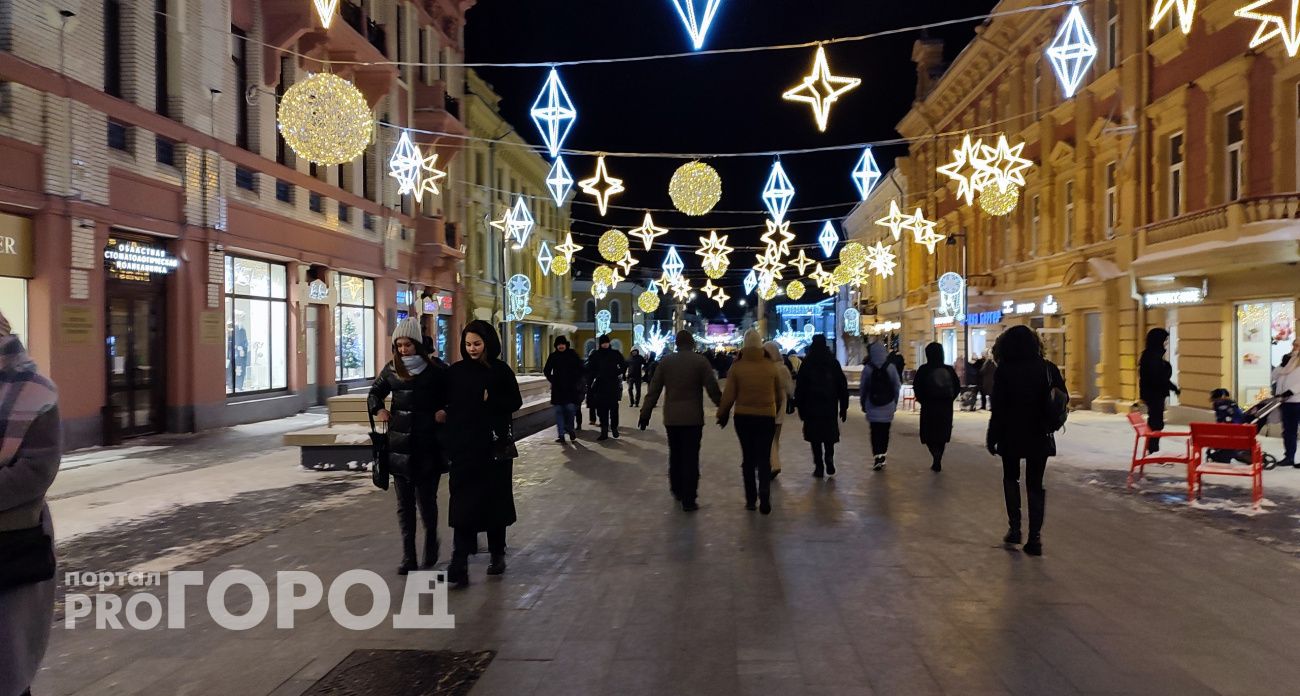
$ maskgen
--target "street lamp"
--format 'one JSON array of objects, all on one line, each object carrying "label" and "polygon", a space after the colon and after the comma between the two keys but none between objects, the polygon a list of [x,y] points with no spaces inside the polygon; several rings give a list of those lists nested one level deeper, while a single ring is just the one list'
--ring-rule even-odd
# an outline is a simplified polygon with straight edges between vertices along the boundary
[{"label": "street lamp", "polygon": [[966,316],[962,318],[963,336],[963,351],[968,361],[970,356],[970,345],[969,304],[970,286],[968,262],[968,235],[964,231],[949,234],[946,240],[946,246],[956,246],[956,238],[962,238],[962,274],[963,286],[962,311]]}]

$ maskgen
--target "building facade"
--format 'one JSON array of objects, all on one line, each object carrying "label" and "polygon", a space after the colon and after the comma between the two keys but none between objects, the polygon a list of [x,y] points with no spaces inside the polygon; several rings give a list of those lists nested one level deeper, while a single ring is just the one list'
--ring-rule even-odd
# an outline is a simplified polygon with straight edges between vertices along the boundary
[{"label": "building facade", "polygon": [[[465,0],[344,0],[327,30],[311,3],[286,0],[19,0],[0,4],[0,194],[0,238],[12,241],[14,263],[0,266],[0,308],[17,321],[34,357],[59,385],[68,448],[156,432],[184,432],[287,415],[319,402],[343,385],[363,386],[391,355],[387,338],[399,317],[415,314],[454,358],[458,324],[457,272],[465,196],[452,184],[418,202],[399,195],[386,166],[401,125],[443,135],[415,135],[449,173],[445,183],[463,181],[460,99],[464,79],[457,70],[385,65],[389,61],[461,63]],[[342,166],[313,166],[288,148],[276,128],[278,98],[297,81],[325,69],[355,82],[380,123],[366,154]]]},{"label": "building facade", "polygon": [[[1245,404],[1268,389],[1269,373],[1294,342],[1296,302],[1300,296],[1300,126],[1300,64],[1275,40],[1248,51],[1257,23],[1232,16],[1240,3],[1216,0],[1200,3],[1190,36],[1175,28],[1175,17],[1150,31],[1147,3],[1095,2],[1082,7],[1098,46],[1097,60],[1075,97],[1065,99],[1044,53],[1068,9],[1008,14],[1036,2],[1006,0],[951,65],[942,70],[942,47],[931,40],[917,41],[918,100],[897,128],[914,143],[898,165],[908,181],[906,208],[920,207],[955,244],[940,244],[934,256],[915,245],[905,272],[904,341],[913,352],[951,327],[958,357],[987,346],[1009,324],[1027,324],[1041,333],[1050,358],[1062,365],[1075,403],[1088,409],[1125,410],[1137,397],[1137,360],[1150,327],[1168,327],[1176,381],[1184,390],[1174,416],[1205,415],[1211,389],[1227,387]],[[1035,163],[1016,211],[997,219],[957,198],[955,183],[935,170],[953,158],[966,132],[989,143],[1003,133]],[[965,273],[969,294],[968,323],[943,326],[935,280],[947,271]],[[987,341],[967,346],[967,332],[983,331]]]},{"label": "building facade", "polygon": [[[574,280],[572,284],[572,305],[580,309],[575,331],[571,338],[574,348],[580,350],[584,357],[597,348],[597,339],[603,333],[609,333],[612,347],[626,356],[636,344],[636,327],[641,325],[643,332],[657,325],[664,333],[673,331],[670,322],[647,315],[639,309],[637,301],[646,288],[638,283],[627,281],[621,282],[602,299],[595,299],[591,293],[592,280]],[[609,311],[610,323],[607,331],[601,331],[598,321],[601,311]],[[661,311],[672,302],[671,297],[661,295]]]},{"label": "building facade", "polygon": [[[467,74],[466,97],[467,126],[473,139],[464,157],[469,175],[465,275],[466,300],[470,317],[492,322],[501,328],[506,358],[518,372],[540,372],[555,336],[571,334],[575,330],[571,273],[557,275],[544,272],[538,257],[544,245],[556,257],[555,247],[563,242],[569,229],[571,192],[563,205],[557,205],[546,186],[550,165],[502,116],[499,109],[500,96],[472,69]],[[535,226],[523,246],[506,239],[504,232],[492,226],[522,196],[532,215]],[[505,322],[509,309],[505,283],[517,274],[527,276],[531,289],[530,313],[522,320]]]}]

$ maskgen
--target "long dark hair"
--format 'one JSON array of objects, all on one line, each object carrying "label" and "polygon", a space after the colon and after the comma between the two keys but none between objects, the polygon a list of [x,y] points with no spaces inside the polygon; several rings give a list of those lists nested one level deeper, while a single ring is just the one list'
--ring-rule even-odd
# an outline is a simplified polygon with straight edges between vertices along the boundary
[{"label": "long dark hair", "polygon": [[1019,325],[1009,328],[1000,335],[996,341],[993,350],[994,359],[999,364],[1007,362],[1022,362],[1044,358],[1044,348],[1036,332],[1027,326]]},{"label": "long dark hair", "polygon": [[[401,338],[393,341],[392,348],[394,357],[391,364],[394,372],[404,381],[409,381],[415,377],[407,369],[397,346],[397,341]],[[434,365],[432,358],[427,349],[423,343],[406,337],[409,340],[414,344],[416,352],[425,362],[427,367],[433,367]]]}]

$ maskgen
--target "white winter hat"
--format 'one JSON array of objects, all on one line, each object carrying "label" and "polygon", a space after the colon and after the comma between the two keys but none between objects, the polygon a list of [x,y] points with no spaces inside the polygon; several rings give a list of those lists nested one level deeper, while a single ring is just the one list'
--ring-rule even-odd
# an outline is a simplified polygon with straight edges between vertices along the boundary
[{"label": "white winter hat", "polygon": [[423,340],[421,329],[418,322],[412,318],[407,318],[399,321],[392,335],[392,342],[395,343],[400,338],[407,338],[417,344],[421,344]]}]

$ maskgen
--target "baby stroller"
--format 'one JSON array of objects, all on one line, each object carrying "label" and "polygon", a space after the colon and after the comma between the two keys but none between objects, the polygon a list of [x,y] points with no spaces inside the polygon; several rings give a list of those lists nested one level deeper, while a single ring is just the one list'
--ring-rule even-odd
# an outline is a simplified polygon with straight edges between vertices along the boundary
[{"label": "baby stroller", "polygon": [[[1254,425],[1258,434],[1267,423],[1270,415],[1276,411],[1284,401],[1285,397],[1275,396],[1263,399],[1245,411],[1241,410],[1239,406],[1230,396],[1228,390],[1220,388],[1213,391],[1211,395],[1217,422]],[[1209,450],[1206,455],[1213,461],[1219,463],[1229,463],[1235,460],[1242,463],[1250,463],[1250,452]],[[1267,453],[1263,454],[1263,469],[1268,470],[1274,469],[1278,461],[1276,456]]]},{"label": "baby stroller", "polygon": [[966,386],[961,389],[960,395],[961,411],[977,411],[978,393],[979,389],[975,386]]}]

